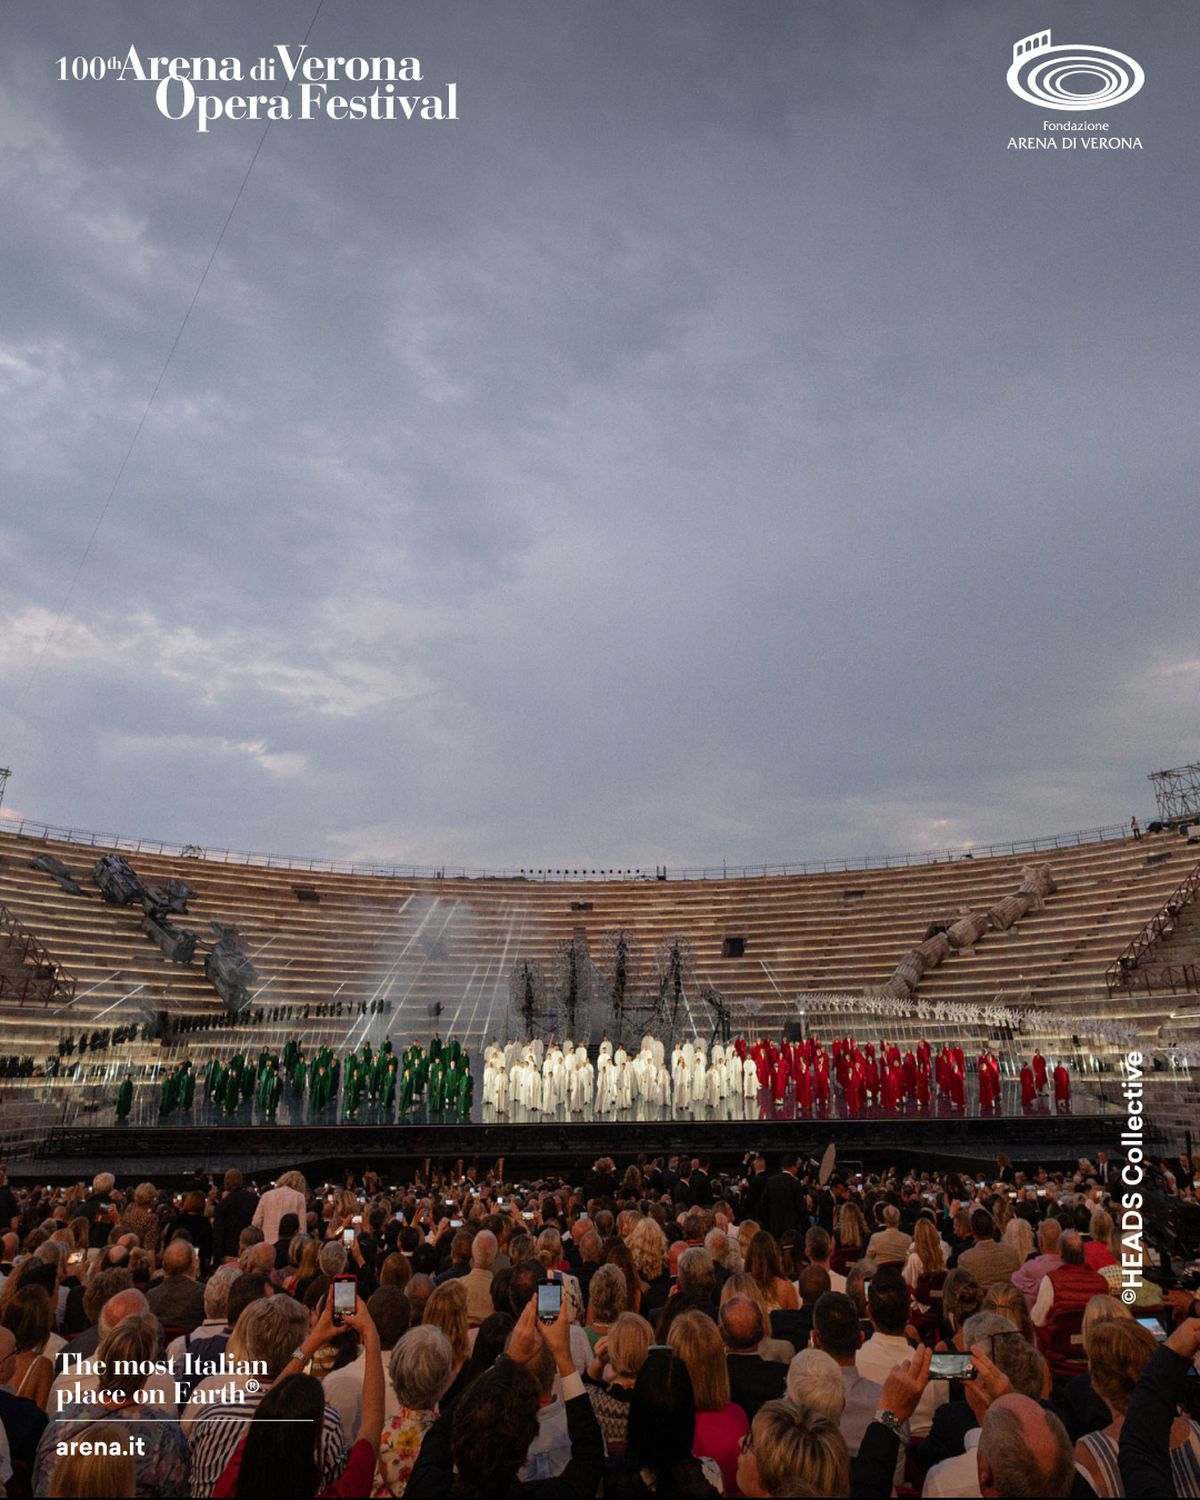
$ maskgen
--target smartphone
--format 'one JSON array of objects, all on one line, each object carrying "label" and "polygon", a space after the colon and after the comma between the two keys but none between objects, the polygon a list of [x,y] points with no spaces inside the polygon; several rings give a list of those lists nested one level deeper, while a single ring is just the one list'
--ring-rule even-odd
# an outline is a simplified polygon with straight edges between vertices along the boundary
[{"label": "smartphone", "polygon": [[528,1211],[524,1211],[521,1216],[523,1220],[530,1221],[535,1217],[533,1213]]},{"label": "smartphone", "polygon": [[561,1309],[563,1292],[562,1284],[558,1282],[540,1283],[537,1289],[537,1313],[539,1321],[547,1323],[556,1322]]},{"label": "smartphone", "polygon": [[978,1376],[969,1354],[949,1353],[934,1353],[931,1358],[930,1367],[930,1379],[947,1379],[973,1380]]},{"label": "smartphone", "polygon": [[580,1222],[589,1222],[589,1216],[585,1211],[580,1211],[577,1217]]},{"label": "smartphone", "polygon": [[1040,1187],[1036,1189],[1036,1196],[1041,1197],[1046,1197],[1046,1189]]},{"label": "smartphone", "polygon": [[78,1265],[84,1259],[83,1252],[79,1251],[70,1253],[67,1259],[67,1266],[73,1266]]},{"label": "smartphone", "polygon": [[1159,1321],[1155,1318],[1137,1318],[1137,1323],[1151,1333],[1158,1342],[1164,1342],[1167,1336]]},{"label": "smartphone", "polygon": [[346,1314],[355,1312],[357,1305],[357,1278],[353,1275],[344,1274],[333,1277],[333,1303],[332,1318],[335,1325],[342,1325]]},{"label": "smartphone", "polygon": [[348,1248],[354,1244],[356,1237],[356,1231],[351,1227],[346,1227],[342,1232],[343,1244]]},{"label": "smartphone", "polygon": [[459,1218],[452,1218],[450,1221],[451,1228],[456,1230],[461,1228],[463,1224],[463,1220]]}]

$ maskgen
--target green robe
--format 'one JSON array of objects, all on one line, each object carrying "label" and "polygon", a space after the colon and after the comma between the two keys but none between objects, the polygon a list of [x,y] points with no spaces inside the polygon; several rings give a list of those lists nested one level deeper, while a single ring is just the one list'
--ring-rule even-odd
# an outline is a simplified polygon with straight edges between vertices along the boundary
[{"label": "green robe", "polygon": [[118,1091],[116,1109],[118,1122],[127,1118],[131,1110],[133,1099],[133,1085],[131,1079],[127,1078],[121,1083]]}]

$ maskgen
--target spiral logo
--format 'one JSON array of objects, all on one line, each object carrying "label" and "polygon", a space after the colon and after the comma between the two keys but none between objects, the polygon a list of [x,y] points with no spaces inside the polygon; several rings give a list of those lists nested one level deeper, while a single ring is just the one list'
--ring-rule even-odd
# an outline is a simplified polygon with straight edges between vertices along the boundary
[{"label": "spiral logo", "polygon": [[1068,111],[1107,109],[1124,102],[1139,92],[1144,82],[1144,71],[1138,62],[1124,53],[1104,47],[1071,44],[1051,45],[1052,33],[1048,30],[1021,39],[1014,47],[1012,63],[1007,74],[1007,83],[1012,91],[1026,101],[1047,108]]}]

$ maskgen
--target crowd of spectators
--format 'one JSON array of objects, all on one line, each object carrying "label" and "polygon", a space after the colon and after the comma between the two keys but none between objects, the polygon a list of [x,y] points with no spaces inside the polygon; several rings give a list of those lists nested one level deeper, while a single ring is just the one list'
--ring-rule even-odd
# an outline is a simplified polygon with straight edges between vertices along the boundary
[{"label": "crowd of spectators", "polygon": [[724,1177],[705,1158],[595,1164],[565,1177],[513,1183],[473,1169],[386,1185],[372,1171],[316,1187],[296,1171],[258,1185],[234,1171],[175,1193],[144,1183],[119,1191],[110,1172],[71,1186],[12,1189],[0,1170],[0,1478],[7,1496],[613,1496],[740,1494],[750,1496],[1200,1496],[1199,1316],[1194,1297],[1148,1255],[1132,1301],[1123,1299],[1122,1253],[1107,1160],[1026,1179],[1003,1159],[986,1182],[953,1173],[834,1175],[823,1186],[792,1157],[771,1171],[760,1156]]}]

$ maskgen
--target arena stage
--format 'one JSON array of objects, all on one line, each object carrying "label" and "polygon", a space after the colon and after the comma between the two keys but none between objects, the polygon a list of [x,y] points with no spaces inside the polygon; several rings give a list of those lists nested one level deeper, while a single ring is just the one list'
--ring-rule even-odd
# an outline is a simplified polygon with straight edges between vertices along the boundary
[{"label": "arena stage", "polygon": [[708,1154],[719,1166],[732,1167],[751,1151],[762,1151],[772,1159],[789,1150],[817,1159],[832,1141],[841,1160],[872,1170],[883,1166],[980,1169],[1004,1151],[1017,1167],[1065,1167],[1101,1149],[1115,1150],[1122,1116],[1116,1083],[1076,1086],[1070,1111],[1056,1112],[1049,1103],[1022,1111],[1017,1083],[1004,1079],[1000,1109],[982,1113],[973,1089],[964,1113],[941,1101],[892,1113],[875,1106],[848,1117],[836,1100],[828,1115],[798,1114],[792,1100],[777,1104],[767,1098],[731,1109],[628,1111],[619,1114],[503,1117],[476,1101],[469,1118],[432,1118],[420,1107],[398,1120],[370,1104],[352,1121],[282,1104],[275,1120],[262,1119],[251,1100],[230,1114],[198,1099],[194,1110],[161,1121],[153,1115],[151,1090],[139,1098],[130,1119],[117,1124],[109,1107],[52,1130],[39,1157],[13,1165],[12,1175],[36,1181],[66,1174],[86,1178],[102,1167],[124,1178],[144,1175],[158,1181],[237,1167],[260,1178],[295,1166],[331,1176],[350,1164],[382,1171],[470,1159],[485,1168],[503,1156],[507,1173],[541,1175],[606,1154],[623,1161],[638,1155]]}]

